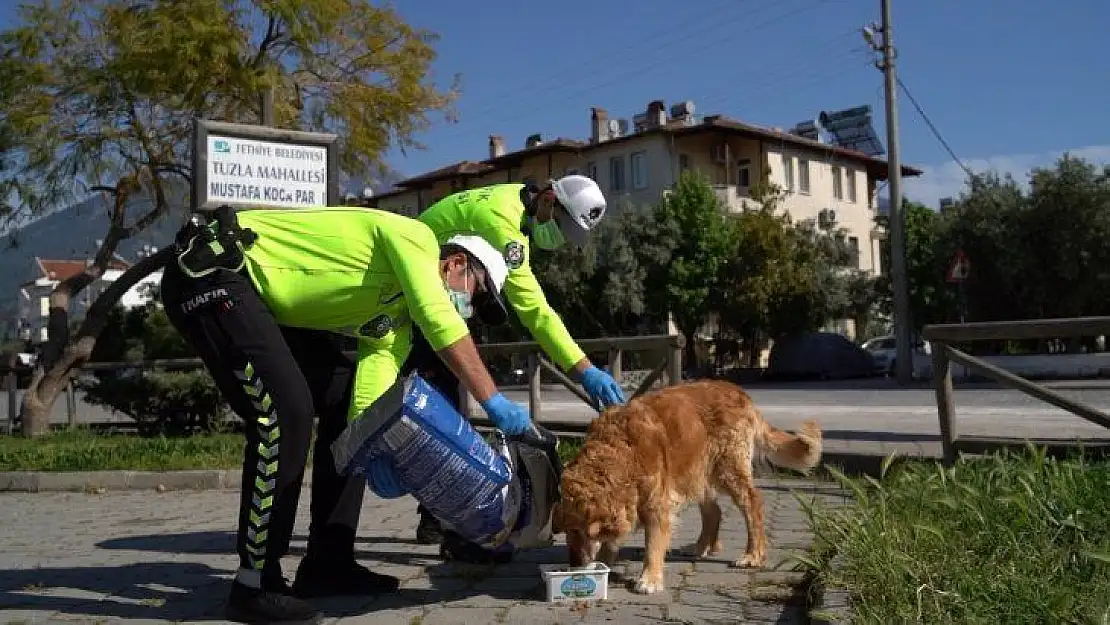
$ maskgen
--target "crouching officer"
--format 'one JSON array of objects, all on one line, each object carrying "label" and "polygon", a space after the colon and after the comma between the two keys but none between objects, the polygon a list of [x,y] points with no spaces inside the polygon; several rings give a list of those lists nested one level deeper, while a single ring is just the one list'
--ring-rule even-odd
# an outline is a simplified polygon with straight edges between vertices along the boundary
[{"label": "crouching officer", "polygon": [[[317,622],[320,616],[306,598],[328,595],[371,594],[396,591],[400,583],[394,577],[374,573],[354,561],[354,541],[366,480],[339,475],[329,447],[342,431],[393,384],[410,350],[413,322],[434,352],[482,404],[497,426],[513,435],[531,427],[527,410],[499,393],[478,354],[464,319],[476,308],[496,323],[506,313],[500,292],[507,271],[500,254],[479,237],[457,237],[440,243],[427,225],[398,215],[364,208],[339,208],[233,211],[224,208],[211,225],[196,217],[178,234],[178,256],[165,268],[160,293],[169,319],[195,349],[227,401],[244,422],[246,436],[237,543],[240,564],[228,599],[227,618],[245,622]],[[280,564],[290,542],[315,414],[320,416],[314,457],[309,541],[291,588],[284,579]],[[357,363],[343,356],[338,338],[344,335],[358,339]],[[389,466],[369,473],[389,475]]]},{"label": "crouching officer", "polygon": [[[585,175],[567,175],[540,188],[523,184],[500,184],[458,192],[439,201],[418,216],[419,220],[429,226],[440,242],[461,234],[473,234],[481,237],[502,253],[509,270],[504,290],[506,298],[519,319],[555,364],[581,382],[589,396],[607,406],[625,402],[620,385],[606,372],[593,365],[570,335],[559,315],[551,308],[530,266],[530,243],[543,250],[556,250],[567,243],[582,247],[588,240],[589,233],[600,224],[606,212],[607,202],[597,184]],[[438,362],[418,337],[408,368],[414,368],[459,405],[458,380]],[[466,560],[483,560],[482,553],[459,544],[449,535],[445,537],[437,520],[421,506],[416,540],[425,544],[442,543],[448,556]]]}]

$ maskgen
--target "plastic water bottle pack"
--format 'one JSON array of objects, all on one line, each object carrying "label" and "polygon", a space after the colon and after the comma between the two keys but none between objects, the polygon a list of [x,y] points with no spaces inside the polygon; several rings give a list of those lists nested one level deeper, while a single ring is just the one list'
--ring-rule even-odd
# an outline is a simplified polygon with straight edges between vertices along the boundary
[{"label": "plastic water bottle pack", "polygon": [[474,543],[490,548],[500,547],[531,520],[530,510],[533,506],[532,488],[526,470],[514,471],[514,455],[500,430],[492,447],[448,401],[442,394],[415,373],[396,384],[361,418],[350,425],[332,447],[338,470],[363,475],[370,460],[383,455],[392,456],[402,486],[448,527]]}]

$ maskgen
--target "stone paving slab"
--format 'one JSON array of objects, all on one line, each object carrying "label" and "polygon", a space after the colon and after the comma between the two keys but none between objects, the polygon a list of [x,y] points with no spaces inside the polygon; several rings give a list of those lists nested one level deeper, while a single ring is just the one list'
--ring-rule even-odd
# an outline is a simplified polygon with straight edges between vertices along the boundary
[{"label": "stone paving slab", "polygon": [[[336,599],[317,602],[331,622],[415,625],[474,623],[614,623],[806,623],[800,574],[789,572],[789,553],[807,548],[812,540],[795,493],[805,500],[837,501],[844,495],[833,486],[809,481],[771,478],[760,482],[765,498],[771,554],[764,570],[736,570],[728,564],[742,553],[745,533],[741,515],[730,503],[724,504],[723,553],[695,563],[677,552],[694,541],[700,526],[695,507],[683,511],[667,566],[668,590],[653,596],[634,595],[621,584],[639,573],[642,560],[643,533],[632,538],[611,578],[608,601],[589,604],[546,604],[538,564],[567,562],[564,545],[520,553],[512,564],[488,567],[442,563],[434,548],[411,542],[417,518],[414,499],[385,501],[366,494],[357,548],[360,561],[378,571],[399,576],[404,581],[398,595],[373,599]],[[223,602],[236,564],[233,523],[238,492],[226,489],[201,491],[106,491],[102,493],[0,493],[0,625],[31,623],[110,623],[221,622]],[[308,491],[302,499],[295,539],[284,567],[290,577],[303,553],[308,509]]]}]

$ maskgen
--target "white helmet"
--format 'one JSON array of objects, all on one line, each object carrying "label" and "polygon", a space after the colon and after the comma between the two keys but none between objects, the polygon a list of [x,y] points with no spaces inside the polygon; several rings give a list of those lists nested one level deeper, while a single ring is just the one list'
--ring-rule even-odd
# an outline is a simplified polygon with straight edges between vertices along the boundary
[{"label": "white helmet", "polygon": [[476,310],[483,321],[491,325],[498,325],[506,321],[508,312],[502,292],[508,273],[508,268],[502,255],[482,237],[473,235],[455,235],[446,241],[446,244],[455,245],[464,249],[482,265],[486,273],[485,287],[486,297],[474,302]]},{"label": "white helmet", "polygon": [[552,182],[552,186],[556,199],[564,210],[557,210],[555,217],[558,224],[565,237],[573,244],[581,246],[587,242],[589,231],[597,226],[605,215],[607,205],[605,197],[594,180],[583,175],[568,175]]}]

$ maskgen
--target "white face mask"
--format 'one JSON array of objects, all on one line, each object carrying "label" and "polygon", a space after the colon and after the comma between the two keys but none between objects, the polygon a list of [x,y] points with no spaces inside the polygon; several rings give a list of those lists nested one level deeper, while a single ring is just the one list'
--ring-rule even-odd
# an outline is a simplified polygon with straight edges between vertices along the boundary
[{"label": "white face mask", "polygon": [[450,298],[457,311],[462,318],[468,320],[473,316],[474,311],[472,301],[472,296],[469,289],[469,279],[470,273],[468,267],[464,269],[464,291],[459,291],[451,288],[445,283]]}]

